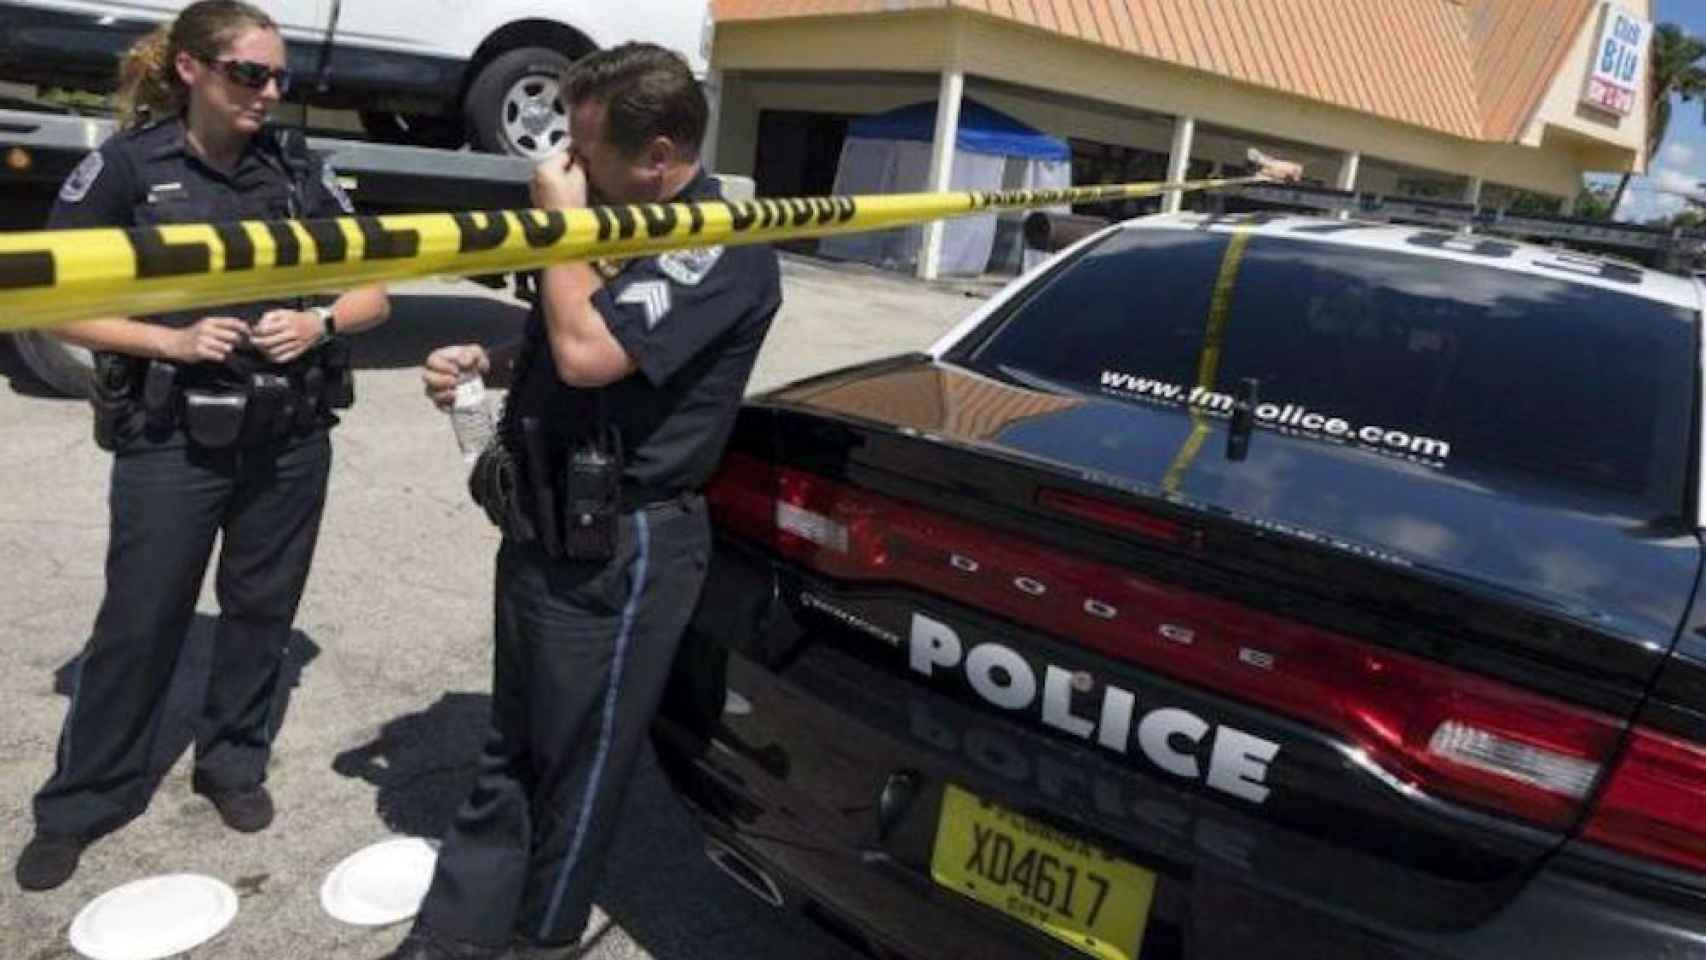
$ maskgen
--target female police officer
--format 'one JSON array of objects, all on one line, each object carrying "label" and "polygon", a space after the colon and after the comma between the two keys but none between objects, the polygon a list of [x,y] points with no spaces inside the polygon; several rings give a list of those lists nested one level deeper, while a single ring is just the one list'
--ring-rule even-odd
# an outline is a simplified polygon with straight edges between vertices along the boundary
[{"label": "female police officer", "polygon": [[[270,824],[274,808],[264,787],[274,689],[316,541],[331,461],[327,431],[348,364],[327,363],[336,334],[373,327],[389,315],[384,289],[369,286],[308,310],[287,302],[247,304],[213,314],[91,320],[62,328],[61,336],[97,351],[96,436],[113,453],[106,593],[85,651],[59,742],[55,773],[34,797],[35,834],[16,862],[16,879],[25,890],[52,889],[72,875],[84,845],[140,813],[149,802],[149,759],[168,688],[217,534],[223,534],[217,577],[220,618],[192,785],[234,830],[257,831]],[[263,124],[291,83],[280,32],[266,12],[235,0],[202,0],[131,49],[120,68],[121,131],[83,162],[64,184],[50,221],[57,228],[324,217],[350,212],[331,170],[300,150],[291,150]]]}]

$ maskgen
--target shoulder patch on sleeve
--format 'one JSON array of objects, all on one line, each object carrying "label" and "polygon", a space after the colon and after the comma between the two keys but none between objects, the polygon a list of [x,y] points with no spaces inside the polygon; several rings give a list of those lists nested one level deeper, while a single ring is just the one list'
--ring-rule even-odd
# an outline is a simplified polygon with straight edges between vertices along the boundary
[{"label": "shoulder patch on sleeve", "polygon": [[722,245],[668,252],[658,255],[656,259],[660,271],[672,280],[684,286],[695,286],[702,282],[719,260],[724,251]]},{"label": "shoulder patch on sleeve", "polygon": [[672,300],[669,285],[661,280],[649,280],[631,283],[616,298],[616,303],[636,306],[643,310],[646,318],[646,329],[650,331],[669,314],[672,308]]},{"label": "shoulder patch on sleeve", "polygon": [[105,162],[103,155],[97,150],[88,154],[73,171],[63,184],[58,196],[61,201],[68,203],[79,203],[84,199],[97,180],[104,168]]},{"label": "shoulder patch on sleeve", "polygon": [[328,162],[322,162],[322,182],[325,188],[345,214],[355,214],[355,209],[351,199],[340,182],[336,169]]}]

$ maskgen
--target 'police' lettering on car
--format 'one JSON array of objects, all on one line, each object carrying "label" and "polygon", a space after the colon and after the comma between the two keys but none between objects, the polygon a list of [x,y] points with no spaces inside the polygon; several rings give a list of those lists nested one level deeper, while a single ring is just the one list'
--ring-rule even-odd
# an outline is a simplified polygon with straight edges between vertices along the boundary
[{"label": "'police' lettering on car", "polygon": [[1279,754],[1280,745],[1224,724],[1214,726],[1188,710],[1161,706],[1138,715],[1136,697],[1128,690],[1106,684],[1095,717],[1076,714],[1072,700],[1073,671],[1049,663],[1040,684],[1035,670],[1022,654],[996,641],[979,643],[967,650],[958,633],[950,626],[921,613],[912,614],[908,659],[912,669],[928,678],[940,670],[961,670],[976,693],[988,703],[1012,711],[1038,710],[1042,723],[1121,754],[1130,753],[1134,734],[1138,750],[1150,762],[1166,772],[1256,804],[1264,803],[1271,791],[1265,782],[1269,766]]}]

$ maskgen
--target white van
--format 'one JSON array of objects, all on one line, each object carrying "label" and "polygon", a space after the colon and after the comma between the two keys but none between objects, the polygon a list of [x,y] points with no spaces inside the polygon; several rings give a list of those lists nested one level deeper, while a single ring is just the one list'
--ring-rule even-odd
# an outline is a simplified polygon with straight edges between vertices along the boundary
[{"label": "white van", "polygon": [[[299,81],[292,95],[320,107],[357,110],[369,135],[382,141],[451,148],[469,142],[483,150],[535,158],[551,151],[567,137],[567,120],[558,96],[558,74],[575,56],[630,40],[651,41],[683,53],[702,79],[708,67],[712,27],[706,0],[258,0],[281,25]],[[0,80],[96,90],[111,88],[117,55],[138,37],[189,4],[190,0],[0,0]]]}]

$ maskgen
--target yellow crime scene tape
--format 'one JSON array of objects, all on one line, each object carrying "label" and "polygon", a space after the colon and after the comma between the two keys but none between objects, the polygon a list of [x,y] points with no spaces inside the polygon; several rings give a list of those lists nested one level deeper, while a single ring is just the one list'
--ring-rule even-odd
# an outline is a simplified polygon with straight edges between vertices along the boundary
[{"label": "yellow crime scene tape", "polygon": [[[1240,228],[1235,230],[1229,239],[1212,292],[1206,319],[1203,345],[1200,351],[1196,385],[1197,390],[1213,392],[1216,388],[1227,319],[1230,313],[1234,288],[1251,235],[1248,229]],[[1185,472],[1197,457],[1210,429],[1209,416],[1195,402],[1194,393],[1188,407],[1192,428],[1163,476],[1163,488],[1169,493],[1176,493]]]},{"label": "yellow crime scene tape", "polygon": [[1206,191],[1262,181],[1257,177],[1027,190],[818,197],[597,207],[580,210],[513,210],[341,217],[317,220],[246,221],[0,234],[0,331],[46,327],[94,317],[131,317],[346,289],[357,285],[443,275],[466,276],[527,270],[568,261],[631,257],[681,249],[763,243],[915,225],[962,216],[1149,197],[1172,191]]}]

